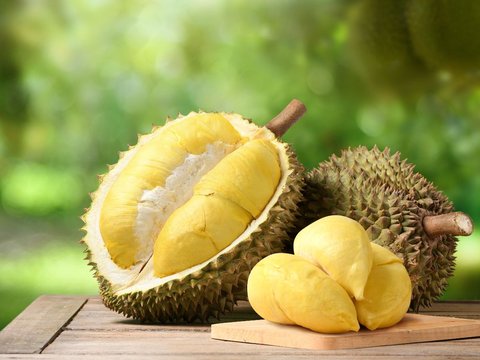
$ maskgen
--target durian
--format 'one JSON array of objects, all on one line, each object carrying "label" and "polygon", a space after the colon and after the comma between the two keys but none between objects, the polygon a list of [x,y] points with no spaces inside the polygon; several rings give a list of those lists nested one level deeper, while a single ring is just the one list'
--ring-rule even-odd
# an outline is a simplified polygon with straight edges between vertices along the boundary
[{"label": "durian", "polygon": [[363,298],[364,289],[372,267],[373,255],[368,235],[362,226],[357,222],[345,216],[333,215],[321,218],[301,230],[294,239],[294,253],[308,260],[323,270],[346,290],[350,296],[358,300]]},{"label": "durian", "polygon": [[248,298],[254,310],[265,319],[279,324],[296,324],[314,331],[329,333],[340,333],[359,330],[359,324],[357,320],[355,307],[346,290],[317,266],[300,256],[282,253],[268,256],[259,262],[253,269],[248,280]]},{"label": "durian", "polygon": [[305,110],[303,104],[295,100],[265,127],[259,127],[238,114],[194,112],[167,122],[164,126],[154,128],[152,133],[140,137],[138,143],[120,155],[120,160],[102,178],[98,189],[92,196],[92,204],[83,217],[87,257],[99,284],[101,297],[106,306],[128,317],[152,322],[207,321],[210,316],[216,317],[232,309],[237,300],[246,298],[246,285],[249,272],[258,261],[269,254],[281,251],[289,240],[288,231],[295,222],[302,193],[304,171],[290,147],[277,139]]},{"label": "durian", "polygon": [[373,265],[365,289],[365,299],[355,301],[355,305],[359,322],[370,330],[392,326],[400,321],[408,310],[411,298],[411,282],[407,271],[400,258],[384,247],[370,242],[373,253]]},{"label": "durian", "polygon": [[412,282],[412,296],[410,308],[416,312],[420,306],[428,306],[443,293],[454,270],[455,262],[456,235],[468,235],[472,232],[473,224],[468,216],[459,212],[453,212],[453,206],[446,196],[420,174],[414,171],[414,166],[402,159],[398,152],[392,155],[387,147],[383,152],[376,147],[370,150],[363,146],[343,150],[341,156],[332,155],[329,160],[323,162],[306,175],[305,201],[302,206],[304,215],[299,225],[299,229],[326,215],[343,215],[358,221],[366,230],[371,241],[389,249],[402,259]]}]

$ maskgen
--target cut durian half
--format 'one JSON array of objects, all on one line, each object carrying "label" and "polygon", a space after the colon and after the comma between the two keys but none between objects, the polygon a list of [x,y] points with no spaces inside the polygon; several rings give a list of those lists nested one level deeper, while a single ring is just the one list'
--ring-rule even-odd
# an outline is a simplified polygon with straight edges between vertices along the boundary
[{"label": "cut durian half", "polygon": [[289,238],[287,234],[296,217],[303,184],[303,169],[289,146],[276,138],[305,111],[302,103],[295,101],[265,127],[259,127],[239,114],[194,112],[167,122],[164,126],[154,128],[152,133],[140,137],[137,145],[120,154],[120,159],[101,180],[99,188],[92,196],[92,205],[84,216],[86,236],[83,240],[87,247],[88,258],[97,278],[104,303],[110,308],[131,317],[148,321],[206,320],[233,308],[235,301],[246,298],[246,283],[249,271],[260,259],[272,253],[281,251]]}]

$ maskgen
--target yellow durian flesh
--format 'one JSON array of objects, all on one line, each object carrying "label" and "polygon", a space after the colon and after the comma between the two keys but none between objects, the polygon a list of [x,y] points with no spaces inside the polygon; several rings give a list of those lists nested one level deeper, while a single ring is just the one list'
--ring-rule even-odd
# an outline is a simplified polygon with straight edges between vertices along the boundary
[{"label": "yellow durian flesh", "polygon": [[259,139],[250,141],[228,155],[222,160],[195,185],[193,197],[170,216],[155,242],[154,259],[155,275],[159,277],[170,275],[191,267],[209,259],[232,243],[246,228],[249,223],[260,214],[276,190],[280,177],[280,166],[278,156],[274,147],[269,141]]},{"label": "yellow durian flesh", "polygon": [[276,299],[276,284],[284,280],[286,267],[283,265],[291,259],[290,254],[277,254],[271,255],[263,259],[255,265],[249,275],[247,286],[248,301],[257,314],[269,321],[282,324],[296,324],[285,313]]},{"label": "yellow durian flesh", "polygon": [[106,197],[101,210],[99,224],[101,234],[106,247],[114,263],[123,268],[127,268],[139,261],[139,249],[142,241],[147,241],[151,239],[138,239],[135,230],[138,212],[138,204],[144,191],[153,189],[164,185],[166,180],[172,173],[176,167],[183,163],[188,154],[199,154],[205,151],[207,145],[219,142],[235,145],[242,140],[240,135],[228,120],[219,114],[197,114],[162,129],[146,143],[141,146],[138,151],[118,177],[111,187]]},{"label": "yellow durian flesh", "polygon": [[156,276],[162,277],[176,273],[209,259],[226,247],[243,232],[252,219],[250,214],[231,201],[213,196],[194,195],[185,205],[179,208],[170,216],[155,242],[154,253],[154,267]]},{"label": "yellow durian flesh", "polygon": [[349,295],[358,300],[363,298],[365,286],[372,266],[373,256],[369,238],[366,232],[359,223],[345,216],[331,215],[320,219],[309,225],[300,231],[294,239],[294,253],[308,260],[325,271],[347,291]]},{"label": "yellow durian flesh", "polygon": [[195,194],[208,196],[212,194],[232,201],[247,211],[255,218],[261,213],[266,204],[273,194],[278,184],[280,177],[280,169],[278,156],[275,148],[269,141],[258,139],[250,141],[234,152],[230,154],[196,184],[195,189]]},{"label": "yellow durian flesh", "polygon": [[359,322],[370,330],[392,326],[399,322],[404,316],[408,310],[410,304],[412,293],[411,281],[407,271],[401,260],[397,256],[387,249],[374,243],[371,243],[373,254],[373,266],[366,284],[363,300],[354,302],[357,311]]},{"label": "yellow durian flesh", "polygon": [[346,291],[330,277],[319,268],[308,261],[298,256],[289,254],[280,253],[271,255],[261,260],[252,270],[249,277],[247,288],[249,301],[254,310],[265,319],[274,322],[284,324],[296,324],[314,331],[326,333],[340,333],[359,330],[359,326],[354,305]]}]

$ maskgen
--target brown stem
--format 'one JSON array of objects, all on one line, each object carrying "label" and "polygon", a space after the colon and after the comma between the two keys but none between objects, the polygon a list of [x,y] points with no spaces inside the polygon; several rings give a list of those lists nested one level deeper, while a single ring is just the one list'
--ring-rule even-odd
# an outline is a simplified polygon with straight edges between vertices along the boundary
[{"label": "brown stem", "polygon": [[306,111],[305,105],[300,101],[296,99],[293,99],[279,114],[266,124],[266,128],[267,128],[274,133],[276,137],[281,137],[295,122],[301,118]]},{"label": "brown stem", "polygon": [[462,212],[454,212],[445,214],[425,216],[423,219],[423,227],[425,232],[431,237],[439,235],[468,236],[473,232],[473,222],[469,216]]}]

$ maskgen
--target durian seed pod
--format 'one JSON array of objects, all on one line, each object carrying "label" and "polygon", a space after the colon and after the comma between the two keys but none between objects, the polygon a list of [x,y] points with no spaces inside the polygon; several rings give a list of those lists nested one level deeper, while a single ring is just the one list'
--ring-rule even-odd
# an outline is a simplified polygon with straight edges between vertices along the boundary
[{"label": "durian seed pod", "polygon": [[237,300],[246,300],[246,286],[249,273],[255,264],[267,255],[282,251],[291,240],[288,234],[297,219],[304,183],[304,169],[298,161],[291,147],[277,139],[307,110],[301,102],[294,99],[277,117],[263,128],[238,114],[193,112],[169,121],[163,126],[154,128],[151,134],[140,136],[137,144],[121,154],[118,163],[109,167],[108,173],[100,177],[99,189],[92,195],[92,204],[83,216],[87,259],[99,284],[101,298],[107,307],[128,317],[149,322],[191,322],[197,320],[204,322],[232,310]]},{"label": "durian seed pod", "polygon": [[299,224],[301,228],[322,217],[334,214],[347,216],[359,222],[366,230],[372,242],[388,248],[403,260],[412,282],[412,300],[409,308],[415,312],[422,306],[428,306],[443,293],[447,286],[448,280],[453,274],[455,263],[456,235],[470,235],[473,230],[473,223],[467,215],[460,212],[454,212],[453,206],[446,196],[420,174],[414,171],[414,165],[402,160],[399,152],[392,155],[387,147],[381,152],[376,146],[370,150],[364,147],[344,149],[340,156],[333,155],[306,175],[305,200],[301,206],[305,215]]}]

